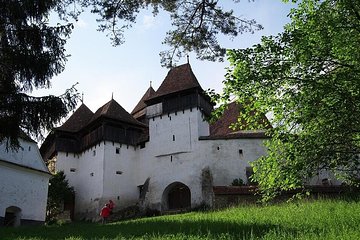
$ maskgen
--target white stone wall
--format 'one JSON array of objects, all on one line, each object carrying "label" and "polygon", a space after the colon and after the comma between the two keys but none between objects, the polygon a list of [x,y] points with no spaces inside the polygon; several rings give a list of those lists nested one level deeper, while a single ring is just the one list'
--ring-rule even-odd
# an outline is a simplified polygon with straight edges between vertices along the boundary
[{"label": "white stone wall", "polygon": [[199,131],[204,132],[202,125],[201,129],[199,122],[203,122],[200,119],[201,115],[200,111],[195,108],[191,110],[179,111],[178,112],[160,116],[149,119],[149,128],[150,140],[148,148],[152,150],[148,150],[151,156],[159,156],[172,154],[177,153],[189,152],[193,150],[193,147],[197,140],[199,135]]},{"label": "white stone wall", "polygon": [[[242,178],[246,183],[246,168],[250,162],[265,154],[262,139],[205,140],[199,140],[199,136],[209,135],[209,126],[199,109],[194,108],[183,111],[155,117],[149,119],[149,125],[150,141],[145,143],[145,148],[136,147],[124,144],[108,142],[103,142],[79,155],[68,153],[58,153],[57,169],[63,169],[76,193],[76,211],[81,213],[76,216],[96,216],[102,205],[110,199],[114,201],[117,209],[138,203],[139,197],[139,191],[138,186],[144,184],[145,180],[150,177],[149,191],[146,197],[145,205],[159,210],[164,210],[163,195],[165,189],[174,182],[179,182],[188,186],[191,192],[191,206],[195,207],[204,201],[202,193],[202,181],[201,176],[203,169],[209,168],[213,177],[213,185],[230,185],[235,178]],[[77,171],[71,172],[71,167]],[[241,148],[242,154],[238,153]]]},{"label": "white stone wall", "polygon": [[[174,182],[180,182],[188,186],[191,192],[191,202],[193,208],[203,202],[201,176],[203,169],[209,167],[213,177],[213,181],[214,185],[230,185],[235,178],[242,178],[246,183],[246,167],[248,167],[250,162],[265,154],[265,150],[262,139],[244,139],[222,140],[203,140],[199,141],[199,136],[209,135],[208,123],[205,120],[200,110],[192,109],[166,115],[156,117],[150,120],[149,124],[150,134],[150,140],[144,149],[140,149],[136,160],[135,171],[137,175],[138,185],[143,184],[146,178],[150,177],[150,185],[146,200],[148,205],[153,208],[162,209],[162,195],[166,187]],[[172,135],[175,135],[175,141],[173,141]],[[243,151],[239,155],[239,149]]]},{"label": "white stone wall", "polygon": [[105,147],[104,164],[104,168],[105,172],[104,177],[104,185],[103,200],[106,202],[111,199],[115,204],[115,210],[131,205],[135,204],[138,200],[139,196],[139,191],[137,187],[140,184],[137,184],[135,172],[135,161],[138,156],[137,149],[136,147],[130,145],[108,142],[107,141]]},{"label": "white stone wall", "polygon": [[77,155],[77,154],[61,152],[58,152],[57,156],[55,156],[56,171],[63,171],[66,176],[66,178],[71,186],[77,188],[77,179],[76,179],[78,175],[77,172],[80,171],[79,164],[79,159],[81,155],[81,154]]},{"label": "white stone wall", "polygon": [[56,159],[56,167],[57,171],[63,170],[69,182],[70,186],[73,186],[75,191],[75,217],[78,219],[92,219],[92,216],[98,215],[99,208],[102,203],[103,189],[104,163],[104,143],[102,142],[79,154],[59,152]]},{"label": "white stone wall", "polygon": [[23,141],[25,140],[19,139],[20,148],[17,151],[9,149],[7,151],[5,143],[0,144],[0,159],[15,163],[20,165],[25,166],[44,171],[48,171],[48,170],[45,164],[42,160],[42,158],[38,148],[35,142]]},{"label": "white stone wall", "polygon": [[[11,151],[7,152],[5,149],[5,145],[0,145],[0,173],[0,217],[5,217],[6,208],[13,206],[21,209],[20,216],[21,220],[26,220],[42,222],[45,221],[47,199],[49,179],[51,175],[47,173],[48,171],[41,157],[36,143],[19,140],[22,148],[17,151]],[[18,164],[18,165],[11,164],[13,163]]]},{"label": "white stone wall", "polygon": [[190,109],[156,117],[149,119],[149,126],[150,140],[144,149],[139,149],[136,163],[137,184],[142,185],[149,176],[150,182],[149,191],[147,195],[146,203],[149,207],[161,210],[162,200],[162,195],[166,187],[172,183],[176,182],[180,182],[186,185],[190,188],[191,194],[192,206],[201,203],[201,187],[200,182],[201,170],[196,166],[201,162],[194,159],[193,154],[197,151],[196,146],[198,141],[199,133],[208,133],[208,124],[202,120],[201,112],[195,108]]},{"label": "white stone wall", "polygon": [[210,169],[213,175],[214,183],[215,186],[229,186],[235,178],[241,178],[247,184],[246,167],[250,167],[250,162],[251,162],[266,154],[266,150],[263,144],[264,139],[229,139],[227,140],[203,140],[199,142],[199,157],[210,166]]},{"label": "white stone wall", "polygon": [[306,184],[313,185],[332,186],[330,185],[337,186],[338,186],[342,184],[343,182],[336,178],[334,174],[329,171],[327,171],[323,170],[319,172],[318,175],[313,177],[308,180]]},{"label": "white stone wall", "polygon": [[142,185],[149,176],[150,178],[149,192],[147,194],[146,204],[151,208],[155,208],[162,211],[162,196],[166,187],[172,183],[176,182],[180,182],[188,186],[191,192],[192,207],[201,202],[201,191],[200,180],[201,172],[197,166],[196,168],[197,163],[192,157],[192,153],[178,153],[162,156],[152,157],[148,154],[146,158],[142,158],[141,163],[138,168],[141,176],[137,178],[142,181],[138,182]]},{"label": "white stone wall", "polygon": [[38,221],[42,222],[45,221],[48,187],[49,179],[50,175],[19,167],[6,164],[0,162],[0,217],[5,217],[6,207],[15,206],[21,209],[21,219],[26,220]]},{"label": "white stone wall", "polygon": [[129,145],[110,142],[106,141],[98,144],[80,154],[67,153],[63,152],[58,153],[56,161],[56,169],[64,171],[68,180],[70,185],[74,187],[75,191],[75,217],[78,219],[87,219],[96,220],[103,205],[111,199],[115,204],[115,210],[128,206],[133,205],[138,201],[139,194],[138,185],[136,180],[135,167],[135,161],[139,156],[136,147]]},{"label": "white stone wall", "polygon": [[[259,139],[237,139],[235,140],[215,140],[199,141],[194,147],[194,151],[190,152],[165,155],[152,158],[148,157],[147,161],[139,166],[148,171],[143,171],[143,175],[140,179],[144,180],[150,176],[150,189],[147,200],[150,207],[161,209],[162,195],[166,187],[174,182],[181,182],[190,187],[192,207],[195,207],[204,201],[202,194],[202,181],[201,177],[202,171],[209,166],[213,179],[213,185],[230,185],[235,178],[242,178],[246,183],[246,167],[250,167],[249,163],[255,160],[266,153],[263,145],[263,141]],[[242,149],[243,154],[239,154],[239,149]]]}]

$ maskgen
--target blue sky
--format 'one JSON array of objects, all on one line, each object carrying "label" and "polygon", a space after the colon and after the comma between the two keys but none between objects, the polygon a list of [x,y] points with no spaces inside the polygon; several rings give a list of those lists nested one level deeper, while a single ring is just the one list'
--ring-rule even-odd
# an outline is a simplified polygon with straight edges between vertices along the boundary
[{"label": "blue sky", "polygon": [[[125,32],[125,44],[116,47],[112,46],[110,40],[105,33],[97,31],[96,15],[85,13],[81,15],[66,46],[67,52],[70,56],[66,65],[65,71],[52,79],[52,88],[47,90],[36,90],[33,95],[45,95],[49,94],[60,95],[69,87],[78,82],[77,88],[80,93],[84,93],[84,102],[93,112],[111,99],[112,93],[115,100],[130,113],[147,89],[152,81],[152,87],[157,90],[169,70],[161,67],[159,53],[169,48],[168,46],[161,44],[165,36],[166,31],[171,27],[169,18],[166,13],[162,13],[154,18],[150,10],[141,12],[138,16],[137,23]],[[255,2],[244,0],[236,4],[229,0],[219,1],[225,9],[234,9],[236,15],[250,19],[255,19],[264,26],[264,30],[259,31],[254,34],[246,33],[240,35],[231,41],[225,37],[220,38],[221,44],[227,48],[246,48],[260,42],[261,35],[274,35],[282,31],[283,27],[289,20],[287,16],[293,5],[284,3],[280,0],[255,0]],[[227,60],[222,63],[197,60],[194,54],[190,54],[190,63],[195,74],[203,89],[214,89],[221,93],[222,85],[228,64]],[[179,64],[186,63],[186,59],[181,59]]]}]

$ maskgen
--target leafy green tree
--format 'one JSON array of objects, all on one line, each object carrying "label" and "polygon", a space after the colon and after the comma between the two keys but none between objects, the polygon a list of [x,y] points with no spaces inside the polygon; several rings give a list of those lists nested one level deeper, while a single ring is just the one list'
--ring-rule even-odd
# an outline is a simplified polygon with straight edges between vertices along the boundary
[{"label": "leafy green tree", "polygon": [[73,188],[69,186],[66,176],[63,171],[60,171],[53,175],[49,182],[48,198],[47,205],[47,214],[46,218],[48,222],[53,220],[57,215],[63,211],[63,204],[66,202],[72,202],[74,198],[75,192]]},{"label": "leafy green tree", "polygon": [[33,89],[44,88],[50,87],[50,79],[55,75],[59,74],[63,70],[66,59],[64,46],[71,31],[72,25],[60,25],[53,27],[49,26],[47,20],[50,11],[54,9],[60,1],[52,0],[25,0],[21,1],[9,0],[0,0],[0,114],[0,141],[6,140],[7,146],[18,147],[18,138],[22,130],[31,135],[40,136],[43,129],[49,129],[62,118],[72,109],[76,106],[76,98],[75,89],[71,88],[62,95],[58,97],[54,96],[34,97],[29,95]]},{"label": "leafy green tree", "polygon": [[311,177],[316,175],[321,171],[331,171],[348,183],[356,184],[359,178],[360,130],[360,57],[359,50],[360,28],[360,2],[355,0],[307,0],[298,2],[298,7],[290,12],[291,22],[285,26],[284,32],[276,36],[263,37],[261,43],[248,49],[228,51],[228,57],[231,63],[225,82],[224,94],[214,97],[223,104],[234,98],[244,105],[244,114],[240,115],[238,123],[245,121],[256,128],[263,127],[258,121],[262,114],[271,113],[273,126],[268,132],[272,139],[267,142],[268,154],[253,163],[254,180],[259,183],[260,190],[266,199],[272,198],[280,192],[303,187]]}]

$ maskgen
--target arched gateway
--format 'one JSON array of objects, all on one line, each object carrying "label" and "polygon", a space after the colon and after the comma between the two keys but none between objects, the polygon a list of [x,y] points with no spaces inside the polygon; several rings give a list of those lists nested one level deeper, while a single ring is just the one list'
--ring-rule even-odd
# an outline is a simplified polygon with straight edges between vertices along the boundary
[{"label": "arched gateway", "polygon": [[181,210],[190,209],[191,207],[191,193],[189,187],[184,184],[180,182],[174,182],[166,187],[163,193],[162,198],[162,210]]}]

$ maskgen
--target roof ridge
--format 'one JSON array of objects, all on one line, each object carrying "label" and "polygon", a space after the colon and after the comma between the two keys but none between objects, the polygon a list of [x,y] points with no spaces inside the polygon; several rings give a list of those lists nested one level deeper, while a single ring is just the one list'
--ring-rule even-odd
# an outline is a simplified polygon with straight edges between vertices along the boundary
[{"label": "roof ridge", "polygon": [[90,122],[93,122],[103,116],[104,117],[125,122],[132,124],[139,125],[143,126],[144,124],[135,119],[132,115],[125,110],[116,100],[112,99],[111,100],[99,108],[95,113],[93,117]]}]

